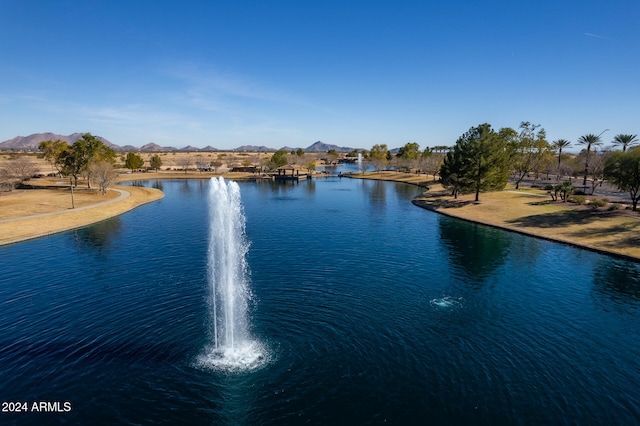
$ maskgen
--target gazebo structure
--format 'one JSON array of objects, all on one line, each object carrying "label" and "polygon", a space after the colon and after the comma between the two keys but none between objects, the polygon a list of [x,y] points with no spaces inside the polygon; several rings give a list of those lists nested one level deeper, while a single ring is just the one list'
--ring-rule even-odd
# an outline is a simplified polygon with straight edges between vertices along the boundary
[{"label": "gazebo structure", "polygon": [[307,179],[308,175],[304,173],[300,173],[300,170],[291,165],[285,165],[277,169],[278,174],[273,176],[275,180],[290,180],[297,181]]}]

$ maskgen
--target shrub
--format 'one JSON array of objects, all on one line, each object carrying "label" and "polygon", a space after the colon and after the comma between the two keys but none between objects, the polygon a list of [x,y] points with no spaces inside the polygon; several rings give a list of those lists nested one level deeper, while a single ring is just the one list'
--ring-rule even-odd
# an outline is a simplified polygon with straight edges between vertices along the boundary
[{"label": "shrub", "polygon": [[602,199],[594,199],[589,202],[589,205],[593,206],[594,208],[603,207],[607,205],[608,203],[606,200]]},{"label": "shrub", "polygon": [[608,210],[617,210],[621,208],[621,204],[617,203],[614,203],[609,206]]},{"label": "shrub", "polygon": [[586,202],[586,197],[583,195],[574,195],[568,198],[569,202],[574,202],[580,205],[584,205]]}]

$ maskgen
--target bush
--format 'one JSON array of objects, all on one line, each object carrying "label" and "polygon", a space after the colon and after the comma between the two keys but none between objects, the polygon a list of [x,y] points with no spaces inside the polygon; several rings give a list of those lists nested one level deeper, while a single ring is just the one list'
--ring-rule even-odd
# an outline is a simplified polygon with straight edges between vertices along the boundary
[{"label": "bush", "polygon": [[608,210],[617,210],[621,208],[621,204],[617,203],[614,203],[609,206]]},{"label": "bush", "polygon": [[580,205],[584,205],[586,202],[586,197],[582,195],[574,195],[570,197],[569,197],[568,201],[573,202],[574,202]]},{"label": "bush", "polygon": [[603,199],[594,199],[589,202],[589,205],[593,206],[594,208],[603,207],[607,205],[608,204],[607,200]]}]

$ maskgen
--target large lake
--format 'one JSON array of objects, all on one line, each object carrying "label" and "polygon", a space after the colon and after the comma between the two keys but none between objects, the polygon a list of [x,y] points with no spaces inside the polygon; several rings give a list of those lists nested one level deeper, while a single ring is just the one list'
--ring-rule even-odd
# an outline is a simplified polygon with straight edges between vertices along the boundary
[{"label": "large lake", "polygon": [[247,237],[251,244],[247,259],[251,274],[251,319],[253,335],[266,347],[267,358],[260,368],[240,372],[204,368],[196,362],[209,341],[209,305],[207,301],[208,180],[157,181],[145,183],[163,188],[166,198],[94,226],[0,248],[0,402],[69,401],[72,408],[68,413],[0,414],[0,424],[248,424],[253,425],[324,424],[532,424],[638,424],[640,420],[640,265],[597,254],[449,218],[411,205],[418,188],[408,185],[333,177],[296,184],[240,183]]}]

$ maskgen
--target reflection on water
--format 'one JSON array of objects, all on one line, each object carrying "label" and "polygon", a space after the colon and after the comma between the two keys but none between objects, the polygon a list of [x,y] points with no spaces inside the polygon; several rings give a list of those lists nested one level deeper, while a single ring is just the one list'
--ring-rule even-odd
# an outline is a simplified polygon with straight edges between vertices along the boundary
[{"label": "reflection on water", "polygon": [[481,280],[489,276],[496,269],[503,264],[511,246],[512,239],[510,234],[485,226],[444,217],[438,221],[440,238],[446,247],[452,264],[459,270],[463,271],[471,278]]},{"label": "reflection on water", "polygon": [[99,222],[91,226],[77,229],[73,231],[74,242],[79,252],[94,251],[98,253],[107,252],[110,248],[112,241],[117,239],[121,231],[122,224],[121,217],[117,216],[116,217]]},{"label": "reflection on water", "polygon": [[366,195],[370,205],[375,208],[379,211],[384,210],[386,205],[386,190],[387,186],[384,182],[375,180],[362,180],[361,186],[363,190]]},{"label": "reflection on water", "polygon": [[630,303],[636,306],[640,299],[640,265],[618,259],[605,257],[595,268],[593,281],[594,290],[598,293],[607,297],[616,302]]},{"label": "reflection on water", "polygon": [[[47,416],[45,422],[76,424],[425,424],[548,424],[637,424],[640,417],[640,265],[452,219],[416,207],[409,203],[416,187],[332,177],[311,182],[275,184],[271,182],[241,184],[250,246],[248,256],[256,304],[251,311],[255,335],[273,349],[273,361],[261,369],[237,374],[193,368],[208,338],[207,249],[208,212],[200,181],[161,181],[166,197],[111,220],[83,229],[0,248],[0,401],[66,398],[75,404],[72,413]],[[4,424],[40,424],[45,417],[3,417]]]}]

